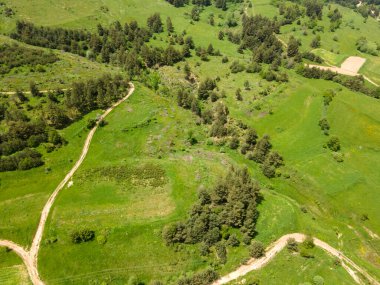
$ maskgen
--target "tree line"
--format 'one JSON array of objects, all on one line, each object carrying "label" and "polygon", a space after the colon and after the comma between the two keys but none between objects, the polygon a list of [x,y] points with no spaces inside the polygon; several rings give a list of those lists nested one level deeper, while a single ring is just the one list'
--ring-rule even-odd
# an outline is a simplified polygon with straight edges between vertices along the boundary
[{"label": "tree line", "polygon": [[[31,91],[32,95],[46,102],[38,105],[34,107],[28,104],[29,99],[23,92],[19,91],[9,100],[0,102],[0,121],[7,126],[7,131],[0,134],[0,171],[26,170],[43,165],[42,154],[36,149],[42,144],[45,148],[46,152],[50,152],[59,147],[67,143],[56,130],[66,127],[92,110],[101,109],[105,109],[124,96],[129,87],[128,82],[120,76],[105,75],[97,79],[92,79],[85,81],[74,82],[69,90],[65,92],[58,90],[49,92],[47,95],[43,95],[33,83],[31,83]],[[8,98],[5,94],[4,98]]]},{"label": "tree line", "polygon": [[211,6],[214,2],[215,7],[224,10],[224,11],[228,9],[228,3],[241,3],[244,1],[242,0],[213,0],[215,1],[209,0],[165,0],[169,3],[176,7],[182,7],[191,3],[192,4],[194,5],[203,7],[204,6]]},{"label": "tree line", "polygon": [[365,84],[365,79],[361,76],[348,76],[344,75],[328,70],[324,70],[314,67],[309,67],[300,65],[297,69],[297,73],[307,78],[322,79],[336,82],[344,86],[353,91],[360,92],[367,95],[375,98],[380,100],[380,87],[370,87]]},{"label": "tree line", "polygon": [[[155,13],[147,19],[147,27],[140,27],[136,21],[132,21],[123,25],[118,20],[107,28],[98,23],[97,32],[93,33],[83,29],[75,30],[37,26],[31,23],[23,21],[18,21],[16,25],[16,31],[9,36],[15,39],[33,45],[47,48],[63,50],[72,53],[94,60],[105,63],[110,63],[124,68],[133,76],[138,75],[144,67],[155,65],[171,65],[184,59],[184,52],[177,50],[171,45],[166,48],[149,48],[146,43],[154,36],[154,33],[161,33],[163,30],[163,24],[159,14]],[[174,30],[170,19],[167,22],[169,30]]]}]

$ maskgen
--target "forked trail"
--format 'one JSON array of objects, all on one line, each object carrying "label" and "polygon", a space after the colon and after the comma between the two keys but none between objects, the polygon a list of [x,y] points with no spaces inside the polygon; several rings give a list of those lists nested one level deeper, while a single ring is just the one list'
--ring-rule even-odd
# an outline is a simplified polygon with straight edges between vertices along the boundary
[{"label": "forked trail", "polygon": [[[49,198],[42,211],[40,221],[30,249],[29,251],[11,241],[5,240],[0,240],[0,246],[8,247],[21,257],[25,264],[33,284],[38,285],[43,285],[43,283],[39,276],[38,269],[38,254],[46,222],[50,212],[51,208],[59,193],[81,165],[87,155],[93,137],[98,127],[98,123],[91,129],[85,141],[80,157],[73,167],[57,187]],[[130,83],[130,88],[127,95],[107,109],[99,119],[98,122],[105,118],[111,111],[131,96],[135,89],[133,83]]]}]

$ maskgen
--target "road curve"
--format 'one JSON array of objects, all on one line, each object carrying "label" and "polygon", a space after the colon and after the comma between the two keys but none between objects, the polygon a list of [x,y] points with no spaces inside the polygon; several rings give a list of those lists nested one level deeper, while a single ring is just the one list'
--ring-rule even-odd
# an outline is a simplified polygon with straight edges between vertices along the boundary
[{"label": "road curve", "polygon": [[[221,278],[213,283],[211,285],[219,285],[226,284],[241,277],[254,270],[258,270],[265,266],[268,263],[287,245],[287,241],[289,238],[293,238],[299,243],[304,241],[307,235],[300,233],[291,233],[283,236],[269,246],[266,250],[266,254],[261,258],[257,259],[253,258],[248,261],[247,264],[241,266],[236,270]],[[347,257],[341,252],[319,239],[313,238],[315,246],[319,247],[331,255],[341,260],[342,264],[345,269],[350,275],[357,283],[362,284],[361,280],[357,273],[358,272],[364,276],[372,285],[380,285],[380,283],[370,275],[366,271],[360,267]]]},{"label": "road curve", "polygon": [[52,207],[59,193],[81,165],[87,155],[91,142],[101,120],[103,119],[115,108],[130,97],[133,93],[135,89],[133,83],[130,83],[130,88],[127,95],[114,104],[103,113],[99,119],[97,124],[90,131],[85,141],[80,157],[73,167],[50,196],[42,211],[40,220],[30,250],[28,251],[11,241],[4,240],[0,240],[0,245],[11,249],[22,258],[26,266],[32,282],[35,285],[43,285],[43,283],[39,276],[38,269],[38,254],[44,230],[46,222]]}]

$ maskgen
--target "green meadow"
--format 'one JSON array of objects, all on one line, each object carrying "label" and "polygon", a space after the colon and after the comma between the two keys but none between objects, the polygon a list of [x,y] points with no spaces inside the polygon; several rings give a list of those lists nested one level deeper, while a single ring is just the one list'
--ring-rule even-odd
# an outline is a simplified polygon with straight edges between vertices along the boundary
[{"label": "green meadow", "polygon": [[[226,12],[211,6],[202,11],[200,22],[190,23],[191,5],[176,9],[163,0],[146,0],[142,6],[139,0],[29,1],[2,1],[13,8],[17,14],[9,19],[0,15],[0,32],[6,34],[12,31],[17,19],[24,19],[39,25],[94,30],[97,24],[109,25],[116,20],[122,22],[134,20],[146,26],[146,18],[158,11],[163,20],[170,16],[177,33],[184,31],[193,37],[196,46],[206,47],[210,44],[230,61],[222,65],[222,56],[210,56],[208,61],[202,61],[194,55],[186,61],[198,80],[219,77],[218,90],[227,94],[221,100],[228,106],[231,117],[255,128],[260,136],[268,134],[275,150],[283,156],[285,164],[279,177],[269,179],[262,174],[260,166],[229,147],[210,143],[207,126],[198,123],[195,114],[176,106],[176,86],[184,81],[184,62],[158,69],[162,85],[156,93],[137,81],[135,93],[106,118],[107,124],[96,131],[87,157],[72,179],[72,185],[63,189],[53,207],[46,225],[38,261],[40,275],[46,284],[129,284],[136,279],[147,284],[154,280],[173,285],[180,276],[207,268],[212,263],[220,275],[228,274],[250,256],[245,246],[227,247],[227,264],[217,264],[217,255],[200,256],[198,245],[166,246],[161,234],[164,226],[172,222],[185,220],[192,205],[196,202],[199,189],[212,187],[218,179],[226,174],[230,165],[246,167],[262,189],[263,200],[260,205],[256,239],[266,246],[286,233],[299,232],[318,237],[344,253],[376,278],[380,280],[380,244],[379,195],[380,175],[378,170],[380,158],[380,101],[330,81],[303,78],[292,70],[285,70],[290,78],[286,83],[268,82],[255,73],[231,73],[229,66],[235,60],[248,65],[252,58],[248,52],[239,53],[236,46],[226,39],[218,41],[218,31],[227,29],[225,22],[230,16],[239,20],[244,10],[249,14],[262,14],[270,17],[279,16],[278,9],[268,0],[254,0],[232,5]],[[96,110],[59,132],[70,143],[51,153],[43,152],[46,165],[32,170],[0,173],[0,239],[8,239],[27,247],[31,244],[42,209],[49,196],[78,158],[88,131],[86,127],[88,119],[94,119],[103,110]],[[343,16],[341,27],[334,32],[329,31],[328,7],[318,25],[324,27],[324,32],[303,31],[306,18],[301,19],[301,25],[293,24],[282,27],[279,38],[287,42],[291,34],[302,41],[301,50],[313,52],[323,58],[326,64],[339,66],[348,56],[357,55],[368,59],[359,72],[380,84],[380,57],[359,52],[354,44],[362,35],[370,39],[380,32],[380,24],[370,17],[365,23],[361,15],[347,8],[332,4],[332,9],[338,7]],[[319,249],[313,249],[314,258],[307,259],[284,250],[265,267],[242,278],[248,281],[260,280],[261,284],[308,284],[317,276],[323,277],[325,284],[355,284],[343,267],[334,263],[334,259]],[[88,60],[68,53],[55,51],[61,60],[46,67],[46,73],[31,72],[26,67],[0,77],[0,90],[28,89],[29,81],[35,81],[41,89],[64,88],[75,80],[95,77],[105,72],[118,73],[121,69]],[[0,284],[29,284],[26,269],[16,254],[0,249]],[[329,138],[320,129],[318,122],[326,117],[330,125],[329,135],[340,137],[342,162],[338,162],[334,153],[324,146]],[[69,235],[79,229],[92,229],[97,234],[94,241],[74,245]],[[157,35],[152,45],[166,47],[169,43],[166,32]],[[336,94],[329,106],[324,106],[323,97],[331,89]],[[312,50],[310,43],[317,33],[321,36],[321,47]],[[242,101],[236,100],[235,90],[242,89]],[[199,141],[192,146],[188,141],[190,133]],[[215,26],[208,25],[208,16],[215,15]],[[0,36],[0,44],[13,41],[6,36]],[[163,92],[163,86],[170,87],[168,92]]]},{"label": "green meadow", "polygon": [[[260,280],[260,283],[271,285],[280,284],[285,281],[288,284],[334,284],[351,285],[356,284],[342,266],[334,263],[334,259],[330,257],[320,249],[312,249],[313,258],[306,259],[297,254],[291,253],[284,249],[264,268],[258,271],[253,271],[235,282],[231,282],[231,284],[241,284],[244,279],[246,283]],[[325,282],[323,283],[316,283],[318,282]]]}]

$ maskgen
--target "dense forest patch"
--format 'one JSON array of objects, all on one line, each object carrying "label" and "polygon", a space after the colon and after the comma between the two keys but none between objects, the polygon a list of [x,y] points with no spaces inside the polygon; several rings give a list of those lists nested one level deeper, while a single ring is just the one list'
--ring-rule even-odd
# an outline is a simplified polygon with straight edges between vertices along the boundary
[{"label": "dense forest patch", "polygon": [[37,67],[37,71],[44,71],[43,65],[51,64],[59,60],[57,56],[51,52],[46,52],[42,50],[38,50],[30,48],[23,47],[19,45],[15,44],[2,44],[0,47],[0,74],[5,74],[9,72],[14,68],[23,66],[27,66],[33,68]]}]

